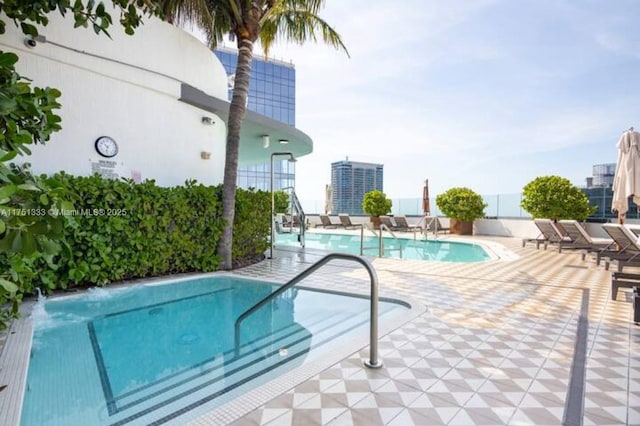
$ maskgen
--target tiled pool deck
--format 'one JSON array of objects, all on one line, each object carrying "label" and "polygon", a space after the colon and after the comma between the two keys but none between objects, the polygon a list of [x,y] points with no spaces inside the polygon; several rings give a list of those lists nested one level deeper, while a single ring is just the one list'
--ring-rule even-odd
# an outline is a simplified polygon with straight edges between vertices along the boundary
[{"label": "tiled pool deck", "polygon": [[[629,289],[620,290],[617,302],[610,299],[610,272],[588,260],[583,263],[578,252],[535,249],[532,245],[522,248],[517,238],[475,237],[495,245],[499,260],[470,264],[381,259],[374,260],[383,296],[407,296],[425,303],[429,311],[380,339],[380,355],[385,367],[376,371],[362,368],[362,361],[369,356],[366,348],[235,421],[234,425],[441,425],[551,425],[570,424],[599,425],[640,424],[640,327],[633,323]],[[274,258],[238,271],[241,275],[286,281],[319,259],[319,254],[276,251]],[[308,279],[318,285],[343,290],[368,291],[369,283],[365,270],[356,264],[331,263]]]},{"label": "tiled pool deck", "polygon": [[[192,424],[277,425],[482,425],[605,425],[640,424],[640,326],[633,324],[630,289],[621,289],[616,302],[611,300],[610,272],[588,260],[583,263],[578,252],[535,249],[532,245],[522,248],[520,239],[481,236],[473,239],[489,244],[498,260],[469,264],[383,259],[372,260],[380,281],[380,296],[407,298],[425,304],[427,311],[379,340],[379,353],[385,367],[377,370],[364,369],[361,362],[369,357],[367,347],[248,413],[236,408],[222,416],[204,415]],[[238,275],[284,282],[316,262],[323,254],[314,251],[276,250],[274,258],[236,271]],[[329,264],[305,280],[303,284],[346,291],[369,292],[369,279],[365,270],[356,263],[337,261]],[[458,240],[454,235],[443,239]]]}]

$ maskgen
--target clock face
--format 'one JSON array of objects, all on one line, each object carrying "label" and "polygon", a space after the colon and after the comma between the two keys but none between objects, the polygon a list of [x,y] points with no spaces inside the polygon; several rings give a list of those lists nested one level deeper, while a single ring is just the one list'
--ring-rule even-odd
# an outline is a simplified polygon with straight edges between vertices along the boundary
[{"label": "clock face", "polygon": [[102,156],[107,158],[114,157],[118,152],[118,146],[115,140],[107,136],[103,136],[98,138],[95,142],[95,148],[98,153]]}]

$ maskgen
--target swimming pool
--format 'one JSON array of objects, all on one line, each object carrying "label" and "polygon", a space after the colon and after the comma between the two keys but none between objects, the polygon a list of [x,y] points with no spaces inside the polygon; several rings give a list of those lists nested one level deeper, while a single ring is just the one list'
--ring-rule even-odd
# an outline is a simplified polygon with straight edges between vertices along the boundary
[{"label": "swimming pool", "polygon": [[[402,259],[425,260],[455,262],[477,262],[489,260],[491,256],[479,245],[470,243],[439,240],[419,240],[384,237],[384,257],[400,258],[399,248],[402,247]],[[360,235],[317,233],[307,232],[305,236],[305,247],[324,250],[356,254],[360,255]],[[276,235],[275,246],[300,246],[295,233],[281,233]],[[365,255],[377,256],[379,251],[378,246],[378,238],[371,236],[364,236]]]},{"label": "swimming pool", "polygon": [[[273,379],[284,372],[314,361],[360,334],[367,335],[369,319],[369,298],[298,287],[287,291],[245,321],[240,334],[240,357],[234,356],[234,323],[240,314],[277,288],[275,284],[223,275],[206,277],[152,285],[141,285],[107,291],[102,289],[80,296],[66,297],[37,304],[34,314],[34,334],[21,421],[21,425],[103,425],[183,423]],[[379,305],[380,316],[388,320],[408,310],[404,304],[381,301]]]}]

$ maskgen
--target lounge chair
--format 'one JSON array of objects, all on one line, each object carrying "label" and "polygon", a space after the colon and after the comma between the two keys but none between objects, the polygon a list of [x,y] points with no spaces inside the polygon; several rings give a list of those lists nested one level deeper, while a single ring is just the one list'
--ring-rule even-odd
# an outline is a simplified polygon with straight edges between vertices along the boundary
[{"label": "lounge chair", "polygon": [[[540,245],[543,245],[546,249],[549,239],[542,230],[542,229],[534,219],[534,223],[539,230],[539,234],[535,238],[531,238],[527,237],[522,239],[522,247],[525,247],[527,243],[534,243],[537,249],[539,249]],[[555,236],[555,231],[548,231],[550,236]]]},{"label": "lounge chair", "polygon": [[[582,255],[583,261],[587,253],[594,252],[596,253],[605,250],[613,250],[614,242],[612,239],[591,237],[582,226],[580,223],[575,220],[562,220],[558,222],[562,228],[573,241],[568,247],[585,249]],[[596,261],[599,265],[598,255]]]},{"label": "lounge chair", "polygon": [[354,224],[352,223],[349,215],[347,214],[340,214],[337,216],[339,216],[342,226],[346,229],[356,229],[363,226],[360,224]]},{"label": "lounge chair", "polygon": [[[300,228],[301,224],[298,215],[293,215],[292,218],[292,226],[298,228]],[[307,224],[304,224],[306,230],[308,228]]]},{"label": "lounge chair", "polygon": [[451,231],[449,227],[444,227],[437,216],[426,216],[425,219],[425,231],[429,231],[435,233],[442,232],[446,233]]},{"label": "lounge chair", "polygon": [[388,229],[393,231],[398,229],[398,226],[395,224],[390,216],[380,216],[380,220],[381,224],[385,225]]},{"label": "lounge chair", "polygon": [[415,226],[409,225],[405,216],[403,215],[398,215],[393,217],[397,226],[396,230],[401,231],[411,232],[414,231],[422,231],[423,228],[420,226]]},{"label": "lounge chair", "polygon": [[627,273],[621,272],[614,272],[612,275],[612,288],[611,299],[616,301],[618,290],[621,287],[627,288],[640,287],[640,274]]},{"label": "lounge chair", "polygon": [[290,216],[286,214],[282,214],[281,217],[281,223],[283,227],[287,227],[290,228],[293,226],[291,217]]},{"label": "lounge chair", "polygon": [[286,214],[281,214],[283,215],[279,215],[280,219],[280,220],[276,219],[274,225],[275,230],[277,234],[284,233],[291,233],[292,231],[292,225],[291,221]]},{"label": "lounge chair", "polygon": [[551,220],[547,219],[534,219],[534,223],[540,232],[537,237],[533,238],[522,238],[522,248],[528,243],[535,243],[537,249],[539,249],[540,245],[543,245],[546,251],[548,244],[560,241],[563,239],[561,232],[557,229]]},{"label": "lounge chair", "polygon": [[618,247],[617,250],[611,250],[600,255],[605,261],[605,269],[608,269],[611,262],[617,262],[617,268],[620,273],[625,266],[634,267],[640,266],[640,245],[637,237],[633,232],[623,225],[619,224],[604,224],[603,229],[613,240]]},{"label": "lounge chair", "polygon": [[540,231],[540,235],[534,239],[527,238],[522,240],[523,246],[528,242],[535,242],[538,249],[541,243],[546,251],[548,245],[555,245],[558,247],[558,251],[561,252],[563,247],[567,247],[571,245],[573,241],[570,237],[564,234],[563,230],[561,230],[549,219],[535,219],[534,222]]},{"label": "lounge chair", "polygon": [[321,222],[322,223],[315,226],[319,227],[323,227],[327,229],[334,229],[342,225],[339,223],[333,223],[328,215],[319,215],[319,217]]},{"label": "lounge chair", "polygon": [[536,249],[539,249],[540,245],[544,245],[546,249],[546,247],[548,240],[544,235],[541,231],[536,238],[523,238],[522,241],[522,247],[525,247],[527,243],[533,243],[536,245]]}]

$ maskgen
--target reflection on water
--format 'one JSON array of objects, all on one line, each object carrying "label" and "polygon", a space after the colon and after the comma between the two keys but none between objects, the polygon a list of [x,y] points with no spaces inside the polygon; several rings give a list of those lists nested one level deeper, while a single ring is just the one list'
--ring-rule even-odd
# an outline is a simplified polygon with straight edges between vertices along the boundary
[{"label": "reflection on water", "polygon": [[[223,276],[219,276],[154,286],[134,286],[124,291],[91,293],[84,296],[43,301],[35,306],[34,336],[22,417],[22,425],[87,424],[102,425],[133,421],[145,424],[168,421],[162,417],[170,413],[186,413],[187,417],[202,409],[213,409],[228,392],[243,392],[260,385],[280,374],[280,367],[288,371],[304,362],[309,356],[322,357],[318,349],[329,350],[338,337],[354,332],[366,334],[369,312],[369,299],[298,288],[288,290],[245,320],[240,330],[240,355],[235,357],[234,324],[240,315],[277,288],[272,284]],[[401,305],[380,301],[380,315],[405,310]]]},{"label": "reflection on water", "polygon": [[[445,261],[452,262],[476,262],[488,260],[491,258],[481,246],[469,243],[434,240],[395,239],[390,237],[384,237],[384,257],[420,260]],[[349,253],[354,254],[360,254],[360,236],[344,234],[312,233],[307,233],[305,239],[306,247],[316,249]],[[377,256],[379,252],[379,241],[377,237],[365,236],[363,241],[364,255]],[[284,234],[276,234],[276,245],[299,247],[299,243],[288,235]],[[400,257],[400,247],[402,255]]]}]

